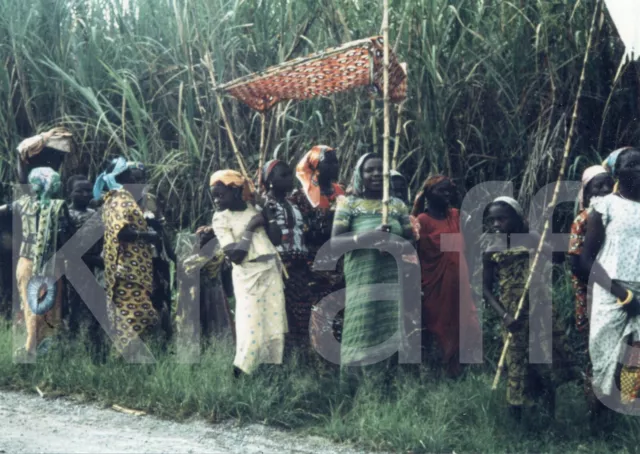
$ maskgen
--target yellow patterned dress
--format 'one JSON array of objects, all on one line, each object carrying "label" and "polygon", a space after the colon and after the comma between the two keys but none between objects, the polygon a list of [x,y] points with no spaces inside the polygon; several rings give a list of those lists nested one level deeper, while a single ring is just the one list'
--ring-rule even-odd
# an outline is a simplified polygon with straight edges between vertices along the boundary
[{"label": "yellow patterned dress", "polygon": [[128,225],[140,232],[147,232],[147,224],[137,203],[128,191],[121,189],[108,192],[104,198],[103,220],[105,229],[104,244],[105,277],[107,297],[107,310],[110,322],[116,334],[115,345],[119,352],[124,353],[132,341],[148,331],[158,323],[158,317],[150,299],[153,281],[152,254],[152,246],[142,241],[128,242],[121,241],[118,237],[119,232]]},{"label": "yellow patterned dress", "polygon": [[[530,309],[528,296],[519,317],[524,322],[521,330],[514,333],[507,352],[506,363],[508,384],[507,391],[507,400],[510,405],[515,406],[531,405],[536,398],[545,393],[549,393],[571,377],[564,329],[557,322],[554,309],[552,326],[545,324],[545,320],[540,320],[540,325],[530,333],[529,320],[538,308]],[[530,250],[524,247],[516,247],[503,251],[490,253],[490,260],[494,264],[497,275],[499,300],[510,315],[515,315],[530,270],[529,266]],[[541,354],[548,360],[552,360],[553,364],[530,364],[530,356],[529,344],[542,349]],[[552,342],[552,351],[547,350],[549,335]],[[508,333],[503,329],[503,337],[506,341]],[[549,293],[547,302],[551,304],[551,297]]]}]

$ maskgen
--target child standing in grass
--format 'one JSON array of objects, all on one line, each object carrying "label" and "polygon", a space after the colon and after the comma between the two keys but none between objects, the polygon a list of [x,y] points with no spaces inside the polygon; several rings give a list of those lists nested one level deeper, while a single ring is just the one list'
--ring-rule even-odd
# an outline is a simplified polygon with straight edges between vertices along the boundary
[{"label": "child standing in grass", "polygon": [[[496,243],[487,247],[484,257],[484,282],[483,291],[485,299],[499,314],[504,324],[503,336],[505,341],[510,331],[513,336],[510,342],[506,360],[507,376],[507,400],[513,415],[518,421],[521,417],[523,407],[532,405],[534,399],[541,397],[545,398],[550,416],[555,413],[555,391],[558,386],[569,379],[571,373],[568,367],[564,330],[557,322],[549,326],[542,319],[530,337],[529,322],[530,318],[538,321],[541,308],[539,304],[530,308],[528,295],[517,319],[516,313],[530,270],[529,265],[530,253],[536,250],[539,242],[539,236],[528,231],[521,206],[513,199],[501,196],[489,205],[487,219],[492,233],[507,234],[506,249]],[[530,345],[543,349],[543,353],[553,364],[529,364],[529,349]],[[513,234],[524,234],[518,246],[511,245]],[[552,351],[544,351],[551,335]],[[548,304],[552,303],[549,293]],[[497,295],[492,291],[497,287]]]},{"label": "child standing in grass", "polygon": [[[92,197],[92,191],[93,187],[90,181],[83,175],[74,175],[67,180],[67,193],[70,201],[69,216],[75,231],[80,231],[85,224],[95,215],[99,218],[95,211],[89,207]],[[71,335],[75,336],[81,329],[86,331],[92,339],[92,344],[97,346],[100,342],[99,336],[103,332],[96,319],[73,285],[67,285],[68,290],[69,328]],[[97,268],[104,269],[104,262],[100,255],[101,249],[101,241],[89,248],[82,261],[94,272]],[[82,294],[90,294],[89,291],[83,291]],[[78,234],[83,236],[83,231]]]}]

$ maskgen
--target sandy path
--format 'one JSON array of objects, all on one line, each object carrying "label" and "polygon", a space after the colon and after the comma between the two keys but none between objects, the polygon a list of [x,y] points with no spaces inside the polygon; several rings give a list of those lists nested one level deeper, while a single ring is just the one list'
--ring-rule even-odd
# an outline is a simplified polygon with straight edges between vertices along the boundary
[{"label": "sandy path", "polygon": [[50,400],[19,393],[0,392],[0,453],[192,453],[254,453],[271,454],[280,453],[347,454],[364,453],[314,437],[303,437],[259,425],[237,427],[231,422],[211,426],[200,420],[183,423],[169,422],[149,416],[133,416],[91,405],[78,404],[62,399]]}]

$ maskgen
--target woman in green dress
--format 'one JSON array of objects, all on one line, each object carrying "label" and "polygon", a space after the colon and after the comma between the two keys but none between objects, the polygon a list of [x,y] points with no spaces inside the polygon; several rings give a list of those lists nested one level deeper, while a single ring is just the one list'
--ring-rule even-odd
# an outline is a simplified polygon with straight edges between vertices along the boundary
[{"label": "woman in green dress", "polygon": [[[399,284],[398,265],[393,255],[373,248],[380,247],[389,251],[396,249],[403,252],[405,248],[410,251],[411,243],[402,241],[400,237],[410,241],[413,237],[408,211],[404,203],[396,198],[390,199],[388,225],[382,225],[382,161],[380,157],[372,153],[361,156],[354,171],[351,194],[338,200],[332,231],[332,251],[349,250],[344,256],[344,272],[346,284],[346,299],[341,348],[341,366],[362,366],[378,363],[390,357],[394,358],[401,348],[400,339],[390,341],[398,332],[400,325],[401,290]],[[383,291],[387,300],[380,300],[382,290],[373,286],[377,284],[396,285],[391,298],[387,297],[388,289]],[[392,360],[381,363],[388,367],[393,364]],[[396,235],[386,239],[384,232]]]}]

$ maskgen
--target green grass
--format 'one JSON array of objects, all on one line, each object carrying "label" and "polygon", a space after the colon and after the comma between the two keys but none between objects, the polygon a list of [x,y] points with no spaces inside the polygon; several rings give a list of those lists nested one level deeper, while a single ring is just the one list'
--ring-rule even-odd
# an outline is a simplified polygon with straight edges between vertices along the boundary
[{"label": "green grass", "polygon": [[[92,362],[86,354],[83,341],[72,345],[63,342],[46,357],[41,357],[34,365],[13,363],[13,339],[9,325],[0,326],[0,388],[34,392],[36,385],[50,397],[63,395],[108,406],[114,404],[146,411],[163,418],[182,420],[196,415],[214,423],[233,418],[241,423],[262,423],[286,429],[325,437],[340,442],[351,442],[363,448],[415,453],[450,452],[637,452],[640,441],[640,423],[637,418],[616,416],[612,432],[597,435],[591,434],[582,389],[576,382],[559,388],[556,421],[540,410],[530,411],[520,427],[511,420],[506,407],[504,383],[498,391],[492,392],[490,388],[500,343],[493,334],[495,325],[490,316],[485,316],[485,352],[488,359],[483,366],[471,366],[458,381],[442,378],[436,367],[401,365],[397,379],[390,392],[382,392],[377,375],[367,376],[354,395],[341,389],[336,370],[313,360],[307,363],[294,356],[281,367],[265,366],[254,375],[238,381],[232,378],[233,347],[227,342],[221,340],[205,350],[198,364],[180,364],[173,353],[164,354],[156,353],[158,361],[152,365],[132,365],[111,357],[104,364]],[[561,280],[555,289],[564,315],[570,328],[571,311],[565,281]]]}]

